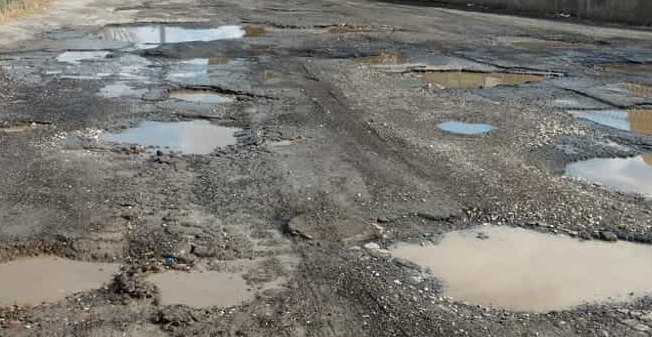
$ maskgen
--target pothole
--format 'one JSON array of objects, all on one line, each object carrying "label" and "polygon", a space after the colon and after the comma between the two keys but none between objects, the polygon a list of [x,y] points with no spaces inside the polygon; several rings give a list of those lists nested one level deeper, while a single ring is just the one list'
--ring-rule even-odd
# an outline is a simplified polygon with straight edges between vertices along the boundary
[{"label": "pothole", "polygon": [[437,128],[438,128],[447,132],[464,135],[478,135],[485,134],[493,130],[495,128],[489,124],[475,123],[470,123],[455,121],[447,121],[437,124]]},{"label": "pothole", "polygon": [[252,298],[254,294],[240,273],[233,273],[210,271],[194,271],[190,272],[172,271],[155,274],[146,279],[155,284],[161,291],[161,302],[163,305],[178,304],[182,304],[194,307],[231,306],[240,304],[245,301]]},{"label": "pothole", "polygon": [[180,89],[168,92],[168,97],[172,99],[176,99],[191,102],[210,104],[214,104],[229,103],[234,101],[234,98],[224,94],[209,90],[195,89]]},{"label": "pothole", "polygon": [[645,135],[652,135],[652,110],[644,109],[612,110],[570,110],[569,113],[579,118],[588,120],[596,123],[602,125],[622,130]]},{"label": "pothole", "polygon": [[103,97],[109,98],[128,97],[140,97],[145,94],[149,90],[142,88],[144,89],[138,89],[133,87],[126,83],[121,82],[107,85],[101,88],[98,94]]},{"label": "pothole", "polygon": [[601,185],[614,190],[627,193],[635,193],[644,195],[648,197],[652,197],[652,169],[652,154],[638,156],[627,158],[596,158],[569,164],[566,168],[565,175]]},{"label": "pothole", "polygon": [[652,275],[652,249],[644,245],[623,242],[609,243],[594,241],[581,242],[568,236],[545,234],[519,228],[496,226],[485,226],[473,229],[446,233],[438,243],[425,245],[401,244],[391,251],[394,256],[406,259],[430,268],[435,276],[443,282],[444,293],[456,300],[482,305],[504,308],[509,310],[542,312],[567,309],[586,303],[626,301],[649,293],[652,289],[649,279]]},{"label": "pothole", "polygon": [[215,27],[193,27],[177,25],[162,25],[139,25],[117,26],[106,26],[98,34],[100,38],[111,40],[129,42],[141,44],[157,44],[201,41],[209,41],[235,39],[243,38],[247,32],[241,26],[235,25],[227,25]]},{"label": "pothole", "polygon": [[38,305],[44,302],[53,302],[61,300],[68,296],[77,292],[100,288],[106,282],[110,281],[110,277],[120,269],[118,264],[83,262],[48,256],[43,257],[23,258],[0,264],[0,302],[4,305],[10,304],[25,305]]},{"label": "pothole", "polygon": [[412,75],[417,77],[427,84],[433,86],[438,89],[481,89],[492,88],[500,86],[511,86],[535,82],[542,81],[548,78],[547,76],[530,74],[512,73],[493,73],[460,71],[411,71]]},{"label": "pothole", "polygon": [[615,73],[628,74],[652,74],[652,64],[639,64],[634,63],[630,64],[614,64],[604,65],[598,66],[602,71]]},{"label": "pothole", "polygon": [[67,51],[57,56],[56,61],[63,63],[78,64],[82,61],[87,60],[93,60],[104,59],[111,53],[107,51]]},{"label": "pothole", "polygon": [[374,56],[358,57],[354,59],[354,63],[362,65],[392,65],[403,64],[408,62],[408,58],[404,55],[400,53],[392,53],[384,52],[379,55]]},{"label": "pothole", "polygon": [[100,136],[100,140],[118,143],[138,144],[152,148],[156,148],[188,154],[208,154],[218,147],[223,147],[236,144],[237,140],[234,134],[242,129],[231,127],[225,127],[213,124],[205,120],[194,120],[196,121],[172,122],[163,122],[145,121],[136,127],[128,129],[123,132],[117,133],[105,133]]}]

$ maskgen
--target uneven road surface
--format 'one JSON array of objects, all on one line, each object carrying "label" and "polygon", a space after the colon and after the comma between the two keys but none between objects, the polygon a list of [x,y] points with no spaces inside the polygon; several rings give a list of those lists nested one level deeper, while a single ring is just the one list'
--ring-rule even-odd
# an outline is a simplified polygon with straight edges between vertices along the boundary
[{"label": "uneven road surface", "polygon": [[[486,228],[501,226],[539,234],[547,241],[572,238],[578,244],[648,247],[652,240],[652,135],[652,31],[646,28],[602,26],[567,18],[537,19],[389,1],[357,0],[182,0],[56,0],[49,7],[0,25],[0,263],[0,280],[0,336],[649,336],[652,332],[652,299],[615,280],[620,297],[607,299],[603,288],[574,304],[538,310],[536,305],[556,296],[560,288],[551,286],[520,292],[533,278],[517,282],[518,298],[458,298],[450,293],[459,284],[448,282],[443,272],[394,255],[400,245],[435,245],[453,231],[474,230],[478,241],[496,239]],[[491,267],[493,250],[486,250],[488,270],[479,274],[462,252],[432,256],[467,274],[465,286],[474,290],[494,277],[539,267],[536,259],[559,254],[542,248],[533,252],[527,266]],[[649,273],[652,263],[621,273],[612,271],[636,258],[592,260],[583,280],[565,285],[564,293],[577,293],[598,279],[639,280]],[[81,260],[101,271],[115,267],[114,276],[100,278],[96,285],[83,283]],[[28,301],[40,282],[53,286],[56,296]],[[563,257],[536,280],[557,279],[566,267]],[[574,165],[590,159],[620,159],[588,170]],[[444,130],[446,125],[461,128],[462,134]],[[38,280],[35,286],[22,273]]]}]

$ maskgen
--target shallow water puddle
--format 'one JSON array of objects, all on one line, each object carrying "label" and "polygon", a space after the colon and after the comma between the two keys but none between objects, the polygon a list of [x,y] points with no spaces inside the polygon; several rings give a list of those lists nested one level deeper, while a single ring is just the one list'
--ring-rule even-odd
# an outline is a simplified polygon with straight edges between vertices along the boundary
[{"label": "shallow water puddle", "polygon": [[632,109],[628,110],[571,110],[568,112],[579,118],[589,120],[596,123],[618,129],[640,134],[648,135],[652,135],[652,110],[642,109]]},{"label": "shallow water puddle", "polygon": [[439,243],[425,246],[409,244],[399,245],[391,254],[431,268],[435,276],[443,282],[445,294],[457,300],[475,304],[495,306],[511,310],[543,312],[553,310],[567,309],[584,303],[622,301],[645,295],[652,291],[652,247],[624,242],[612,243],[592,241],[582,242],[566,236],[545,234],[518,228],[493,226],[482,226],[474,229],[447,233]]},{"label": "shallow water puddle", "polygon": [[133,97],[140,97],[147,92],[147,89],[137,89],[125,83],[116,83],[107,85],[100,89],[98,95],[108,98],[114,98],[130,96]]},{"label": "shallow water puddle", "polygon": [[409,62],[406,56],[400,53],[390,53],[384,52],[379,55],[374,56],[360,57],[355,58],[354,61],[356,64],[365,65],[392,65],[403,64]]},{"label": "shallow water puddle", "polygon": [[629,193],[639,193],[652,198],[652,154],[628,158],[598,158],[572,163],[567,166],[564,175],[599,184],[618,191]]},{"label": "shallow water puddle", "polygon": [[63,63],[78,64],[84,60],[93,60],[104,59],[111,53],[107,51],[67,51],[57,56],[56,60]]},{"label": "shallow water puddle", "polygon": [[241,26],[233,25],[228,25],[210,28],[194,27],[188,27],[176,25],[135,25],[131,26],[108,26],[103,28],[99,35],[102,38],[106,39],[144,44],[151,44],[174,43],[198,41],[212,41],[219,40],[238,39],[244,37],[247,32]]},{"label": "shallow water puddle", "polygon": [[77,261],[48,256],[46,257],[23,258],[8,262],[0,265],[0,303],[4,304],[33,305],[38,305],[44,302],[52,302],[60,300],[76,292],[100,288],[105,283],[109,282],[112,275],[119,270],[119,264],[95,263]]},{"label": "shallow water puddle", "polygon": [[437,124],[438,128],[447,132],[458,134],[467,135],[476,135],[488,133],[494,129],[494,127],[488,124],[474,123],[468,123],[456,121],[448,121]]},{"label": "shallow water puddle", "polygon": [[182,89],[169,92],[169,98],[192,102],[201,103],[212,104],[229,103],[235,100],[231,97],[214,91],[208,90]]},{"label": "shallow water puddle", "polygon": [[147,121],[134,128],[128,129],[120,133],[106,133],[101,135],[100,139],[111,142],[134,144],[163,148],[188,154],[208,154],[218,147],[222,147],[236,144],[236,140],[235,133],[241,129],[216,125],[204,120],[195,120],[197,121],[177,122],[159,122]]},{"label": "shallow water puddle", "polygon": [[242,302],[252,298],[254,293],[250,290],[241,274],[207,271],[201,272],[195,271],[191,272],[169,271],[164,273],[154,274],[146,279],[155,284],[161,291],[161,301],[163,305],[178,304],[182,304],[194,307],[229,306],[241,304]]},{"label": "shallow water puddle", "polygon": [[541,81],[549,78],[541,75],[506,73],[488,73],[476,72],[454,71],[427,71],[425,72],[416,72],[417,76],[423,81],[434,86],[439,89],[469,89],[492,88],[503,85],[517,85]]},{"label": "shallow water puddle", "polygon": [[652,74],[652,64],[618,64],[614,65],[605,65],[599,66],[603,71],[610,72],[628,74]]}]

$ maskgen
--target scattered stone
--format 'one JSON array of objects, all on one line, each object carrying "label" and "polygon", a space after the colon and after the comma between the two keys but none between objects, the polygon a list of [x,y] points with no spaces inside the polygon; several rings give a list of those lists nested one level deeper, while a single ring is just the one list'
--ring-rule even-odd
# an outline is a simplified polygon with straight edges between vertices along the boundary
[{"label": "scattered stone", "polygon": [[608,241],[613,242],[618,241],[618,238],[616,234],[610,231],[602,231],[600,234],[600,238],[605,241]]},{"label": "scattered stone", "polygon": [[373,242],[365,243],[363,247],[368,250],[376,250],[380,249],[380,247],[377,243]]}]

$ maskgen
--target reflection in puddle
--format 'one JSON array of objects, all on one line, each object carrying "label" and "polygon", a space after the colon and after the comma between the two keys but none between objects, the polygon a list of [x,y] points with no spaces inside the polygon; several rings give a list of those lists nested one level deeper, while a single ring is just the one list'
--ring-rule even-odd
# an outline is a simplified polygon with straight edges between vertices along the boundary
[{"label": "reflection in puddle", "polygon": [[400,53],[388,53],[384,52],[379,55],[375,56],[361,57],[355,58],[354,61],[356,64],[367,65],[391,65],[402,64],[407,63],[407,57]]},{"label": "reflection in puddle", "polygon": [[233,102],[235,100],[233,98],[223,94],[214,91],[208,90],[180,89],[182,90],[174,90],[169,93],[169,98],[192,102],[211,104],[216,104]]},{"label": "reflection in puddle", "polygon": [[53,302],[63,299],[67,296],[77,292],[99,288],[105,283],[109,282],[112,275],[118,271],[119,264],[95,263],[76,261],[54,257],[37,257],[33,258],[23,258],[8,262],[0,265],[0,304],[38,305],[44,302]]},{"label": "reflection in puddle", "polygon": [[637,84],[630,83],[626,84],[625,83],[625,88],[631,92],[634,96],[645,98],[652,98],[652,87]]},{"label": "reflection in puddle", "polygon": [[501,73],[486,73],[476,72],[454,71],[433,71],[429,72],[422,72],[416,73],[423,81],[434,86],[439,89],[457,89],[480,88],[493,88],[502,85],[517,85],[545,80],[547,76],[527,74]]},{"label": "reflection in puddle", "polygon": [[253,292],[249,291],[246,283],[241,274],[214,272],[215,271],[196,272],[188,272],[170,271],[149,276],[147,280],[155,284],[161,291],[161,301],[163,305],[178,304],[182,304],[194,307],[231,306],[240,304],[244,301],[252,298]]},{"label": "reflection in puddle", "polygon": [[100,89],[98,94],[103,97],[110,98],[124,97],[128,96],[135,97],[140,97],[147,92],[147,89],[137,89],[125,83],[116,83],[107,85]]},{"label": "reflection in puddle", "polygon": [[[431,268],[435,277],[443,281],[445,294],[459,300],[482,305],[491,305],[512,310],[535,311],[546,311],[564,309],[589,302],[621,301],[631,299],[630,291],[632,296],[643,296],[652,291],[652,284],[649,280],[652,276],[652,249],[647,246],[629,243],[582,242],[566,236],[545,234],[518,228],[491,226],[485,226],[470,230],[450,232],[436,245],[401,245],[392,251],[393,255],[410,260],[418,264]],[[478,239],[478,233],[482,233],[483,240]]]},{"label": "reflection in puddle", "polygon": [[103,59],[111,53],[107,51],[69,51],[61,54],[55,59],[59,62],[66,63],[77,64],[84,60],[92,60]]},{"label": "reflection in puddle", "polygon": [[652,198],[652,154],[628,158],[597,158],[573,163],[568,165],[565,171],[565,175],[600,184],[618,191],[629,193],[638,193]]},{"label": "reflection in puddle", "polygon": [[640,109],[632,109],[628,110],[572,110],[568,112],[579,118],[589,120],[596,123],[618,129],[646,135],[652,135],[652,110]]},{"label": "reflection in puddle", "polygon": [[106,26],[99,34],[100,38],[144,44],[150,44],[173,43],[199,41],[208,41],[234,39],[238,39],[244,37],[246,32],[241,26],[233,25],[228,25],[211,28],[195,28],[179,26],[165,25],[144,25],[140,26]]},{"label": "reflection in puddle", "polygon": [[134,128],[128,129],[120,133],[105,133],[100,138],[105,141],[120,143],[138,144],[146,146],[151,146],[163,148],[188,154],[207,154],[213,151],[217,147],[222,147],[236,144],[236,138],[234,133],[241,130],[238,128],[224,127],[216,125],[204,120],[196,120],[198,121],[180,122],[159,122],[147,121]]},{"label": "reflection in puddle", "polygon": [[494,129],[494,127],[488,124],[472,123],[468,123],[456,121],[448,121],[437,124],[437,127],[442,130],[452,133],[460,134],[465,135],[475,135],[487,133]]},{"label": "reflection in puddle", "polygon": [[652,74],[652,64],[623,64],[619,65],[604,65],[600,67],[603,71],[609,72],[629,74]]}]

